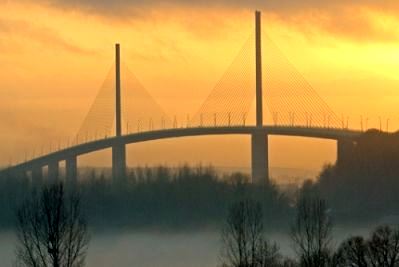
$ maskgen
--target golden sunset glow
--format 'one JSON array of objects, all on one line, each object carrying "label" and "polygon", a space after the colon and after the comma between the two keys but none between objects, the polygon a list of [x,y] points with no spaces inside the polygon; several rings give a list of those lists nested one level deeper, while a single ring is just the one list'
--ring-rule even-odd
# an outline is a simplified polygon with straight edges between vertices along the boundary
[{"label": "golden sunset glow", "polygon": [[[76,134],[91,104],[114,61],[114,44],[120,42],[122,51],[122,60],[169,115],[177,115],[182,125],[187,115],[195,113],[253,31],[253,10],[249,8],[228,8],[182,5],[154,5],[122,11],[97,12],[88,8],[69,7],[43,3],[6,1],[0,8],[0,89],[1,97],[0,114],[2,149],[0,164],[4,165],[48,148],[50,142],[55,146],[65,143]],[[285,11],[263,9],[263,29],[335,112],[339,116],[349,117],[350,127],[360,129],[360,117],[368,118],[368,128],[380,128],[380,119],[385,130],[389,118],[389,131],[396,131],[399,127],[399,83],[397,74],[399,67],[399,25],[398,12],[374,5],[348,4],[343,1],[333,9],[313,8]],[[160,141],[129,146],[128,165],[147,164],[211,163],[217,166],[249,166],[250,142],[248,137],[199,137]],[[335,142],[273,136],[270,140],[270,165],[309,169],[319,169],[324,163],[335,161]],[[106,152],[82,157],[83,164],[110,165],[110,156]],[[264,58],[268,56],[268,51],[263,51]],[[223,149],[215,151],[215,145]],[[300,156],[305,150],[307,156]],[[271,124],[270,117],[265,120]]]}]

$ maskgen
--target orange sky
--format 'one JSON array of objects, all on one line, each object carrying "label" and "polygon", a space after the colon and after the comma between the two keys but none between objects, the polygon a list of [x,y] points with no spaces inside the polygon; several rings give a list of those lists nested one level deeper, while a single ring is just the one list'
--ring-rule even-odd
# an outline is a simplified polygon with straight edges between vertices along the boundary
[{"label": "orange sky", "polygon": [[[196,111],[253,30],[253,11],[256,6],[263,11],[263,28],[338,115],[350,116],[350,126],[359,128],[360,115],[369,118],[369,126],[378,128],[380,115],[384,122],[388,117],[390,131],[399,128],[399,114],[397,108],[399,101],[399,84],[396,73],[399,66],[399,5],[394,1],[325,1],[324,5],[309,1],[287,1],[282,5],[257,6],[255,1],[216,1],[217,4],[201,5],[185,1],[121,1],[110,4],[105,1],[3,1],[0,7],[0,104],[1,143],[0,165],[23,159],[25,154],[40,150],[43,144],[63,142],[76,133],[113,61],[115,41],[122,43],[122,59],[169,114],[190,114]],[[212,163],[219,166],[249,166],[249,139],[245,137],[203,137],[162,141],[129,146],[129,165],[144,164],[194,162]],[[272,137],[270,141],[270,160],[272,166],[319,169],[323,163],[335,160],[335,142],[294,138]],[[83,157],[82,164],[110,164],[109,152]]]}]

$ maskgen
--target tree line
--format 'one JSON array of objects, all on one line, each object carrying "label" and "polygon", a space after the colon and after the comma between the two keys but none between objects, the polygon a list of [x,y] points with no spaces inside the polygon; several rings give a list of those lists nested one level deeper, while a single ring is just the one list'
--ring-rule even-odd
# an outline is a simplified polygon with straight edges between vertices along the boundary
[{"label": "tree line", "polygon": [[398,217],[399,213],[399,196],[398,192],[399,184],[399,133],[384,133],[374,130],[365,133],[353,141],[353,146],[344,160],[336,164],[326,166],[317,179],[313,184],[307,184],[307,186],[318,192],[328,201],[334,214],[335,219],[341,222],[349,221],[356,223],[369,221],[370,222],[381,220],[387,217]]},{"label": "tree line", "polygon": [[[272,183],[265,187],[254,186],[248,183],[249,176],[238,173],[223,175],[219,174],[211,167],[198,166],[194,167],[183,166],[175,169],[162,166],[152,168],[146,167],[131,169],[123,187],[117,187],[103,174],[95,172],[79,177],[80,182],[78,186],[81,192],[85,209],[89,215],[90,223],[94,227],[120,228],[124,224],[132,228],[157,227],[181,228],[186,227],[218,226],[223,221],[223,217],[229,205],[243,195],[249,195],[260,202],[265,215],[270,223],[266,227],[287,227],[294,213],[292,204],[300,191],[305,190],[318,192],[328,201],[336,222],[368,223],[391,218],[399,218],[399,196],[397,192],[399,187],[399,133],[388,134],[377,131],[368,131],[353,141],[353,146],[346,157],[338,164],[326,166],[315,181],[304,183],[297,192],[290,194],[282,191]],[[34,185],[27,177],[0,177],[0,229],[12,228],[14,211]]]},{"label": "tree line", "polygon": [[[222,175],[217,173],[214,168],[206,166],[171,168],[160,166],[158,167],[146,167],[131,169],[124,186],[113,184],[111,179],[100,173],[92,172],[80,177],[79,184],[72,188],[65,188],[65,190],[78,191],[82,198],[82,208],[85,212],[92,228],[100,230],[105,229],[109,230],[125,228],[136,229],[149,228],[192,229],[206,227],[217,228],[223,222],[225,213],[230,204],[244,196],[250,196],[260,202],[265,215],[270,222],[270,227],[286,227],[286,222],[293,212],[289,197],[283,193],[273,184],[261,187],[250,184],[248,176],[238,173]],[[11,229],[14,224],[14,214],[16,209],[35,186],[28,178],[0,177],[0,229]]]},{"label": "tree line", "polygon": [[338,246],[334,246],[333,239],[333,227],[331,215],[327,206],[326,201],[317,196],[306,195],[297,201],[296,208],[296,215],[291,227],[290,235],[296,256],[291,258],[284,256],[280,253],[278,244],[270,241],[266,237],[264,230],[264,221],[259,203],[251,199],[244,199],[233,204],[230,209],[222,231],[222,238],[221,267],[395,267],[399,266],[399,227],[386,225],[376,227],[367,238],[360,236],[351,236],[341,242]]},{"label": "tree line", "polygon": [[[265,231],[265,222],[261,205],[259,201],[246,196],[230,204],[221,232],[221,267],[345,267],[349,266],[366,267],[394,267],[399,266],[399,227],[385,225],[377,227],[367,239],[362,236],[351,236],[335,247],[333,243],[333,226],[331,214],[326,202],[315,194],[305,194],[300,196],[295,205],[296,214],[291,226],[290,234],[296,257],[289,258],[281,254],[277,243],[268,240]],[[81,194],[74,192],[66,191],[62,183],[48,185],[38,191],[33,191],[16,210],[16,228],[17,241],[15,266],[26,267],[83,267],[90,239],[87,221],[87,216],[82,209]]]}]

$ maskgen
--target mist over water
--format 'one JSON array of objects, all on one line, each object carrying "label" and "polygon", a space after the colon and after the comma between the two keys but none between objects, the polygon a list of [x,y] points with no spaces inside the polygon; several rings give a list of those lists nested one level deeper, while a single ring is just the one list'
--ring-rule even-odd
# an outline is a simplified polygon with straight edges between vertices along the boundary
[{"label": "mist over water", "polygon": [[[152,267],[158,266],[173,267],[212,267],[218,265],[219,247],[219,234],[215,232],[196,232],[174,233],[144,232],[120,232],[118,233],[111,233],[93,234],[90,243],[86,263],[86,267],[106,267],[110,266],[129,267],[133,266]],[[15,251],[16,238],[13,232],[0,233],[0,257],[1,261],[0,266],[5,267],[12,267],[15,260]]]},{"label": "mist over water", "polygon": [[[110,266],[129,267],[133,266],[148,267],[217,267],[220,263],[219,259],[220,251],[220,233],[216,231],[204,231],[167,232],[153,231],[136,231],[97,233],[93,233],[89,247],[86,263],[86,267],[106,267]],[[15,260],[15,248],[16,240],[13,232],[4,232],[0,234],[0,265],[6,267],[12,267]],[[344,227],[336,226],[334,232],[334,244],[337,244],[345,238],[351,235],[360,234],[366,237],[373,226],[361,227]],[[280,247],[282,254],[288,256],[294,256],[290,238],[288,233],[279,233],[273,232],[266,235],[272,241],[276,241]]]},{"label": "mist over water", "polygon": [[151,267],[155,266],[176,267],[201,267],[215,266],[218,264],[219,244],[219,234],[209,232],[175,233],[143,233],[131,233],[107,234],[99,236],[94,239],[89,249],[89,253],[87,261],[87,266],[92,267],[96,266],[100,267],[104,266],[136,266]]},{"label": "mist over water", "polygon": [[16,239],[14,233],[10,232],[0,232],[0,265],[2,266],[9,267],[13,266],[13,263],[15,259],[15,255],[14,251],[15,249]]}]

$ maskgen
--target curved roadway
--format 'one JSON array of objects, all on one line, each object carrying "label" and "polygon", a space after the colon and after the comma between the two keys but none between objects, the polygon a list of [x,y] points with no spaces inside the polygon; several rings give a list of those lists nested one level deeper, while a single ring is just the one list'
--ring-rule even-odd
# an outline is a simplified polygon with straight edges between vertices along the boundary
[{"label": "curved roadway", "polygon": [[63,149],[10,167],[2,171],[13,171],[11,170],[26,171],[35,167],[39,167],[47,165],[51,162],[58,161],[62,161],[68,158],[76,157],[85,154],[109,148],[117,144],[129,144],[155,140],[171,138],[212,135],[250,135],[254,133],[262,132],[266,135],[274,135],[293,136],[319,138],[335,140],[342,139],[351,139],[361,134],[361,132],[347,129],[326,128],[304,127],[280,126],[265,126],[260,128],[253,126],[234,126],[230,127],[209,127],[187,128],[182,128],[159,130],[144,132],[134,133],[122,136],[118,138],[114,137],[88,142]]}]

